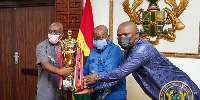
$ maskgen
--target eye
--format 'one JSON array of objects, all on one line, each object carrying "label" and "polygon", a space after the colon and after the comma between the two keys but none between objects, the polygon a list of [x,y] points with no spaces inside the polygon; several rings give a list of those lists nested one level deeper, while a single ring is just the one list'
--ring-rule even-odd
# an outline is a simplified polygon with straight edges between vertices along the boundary
[{"label": "eye", "polygon": [[121,37],[121,35],[119,34],[117,34],[117,37]]},{"label": "eye", "polygon": [[60,32],[56,30],[52,31],[56,34],[58,34]]},{"label": "eye", "polygon": [[52,31],[51,30],[47,30],[48,33],[52,33]]},{"label": "eye", "polygon": [[94,40],[98,39],[96,38],[98,37],[93,37]]},{"label": "eye", "polygon": [[131,33],[125,33],[125,36],[127,36]]}]

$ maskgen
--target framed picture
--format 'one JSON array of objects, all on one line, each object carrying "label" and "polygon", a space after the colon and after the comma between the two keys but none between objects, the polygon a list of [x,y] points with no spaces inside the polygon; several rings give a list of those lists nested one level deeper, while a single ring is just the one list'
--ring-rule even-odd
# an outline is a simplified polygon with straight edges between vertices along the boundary
[{"label": "framed picture", "polygon": [[[177,57],[196,58],[200,58],[200,13],[197,12],[200,11],[200,6],[198,5],[200,2],[200,1],[189,0],[189,2],[186,8],[180,16],[178,17],[185,26],[185,28],[181,30],[176,30],[175,33],[176,37],[174,42],[170,42],[166,40],[162,39],[159,40],[159,44],[154,46],[161,52],[161,53],[168,57]],[[109,29],[110,38],[113,42],[117,43],[117,30],[118,26],[123,22],[131,20],[130,19],[126,12],[125,13],[122,3],[123,5],[124,0],[110,0],[110,2]],[[172,7],[165,2],[165,0],[158,2],[158,5],[161,10],[166,7],[170,9],[172,9]],[[150,3],[149,4],[148,0],[143,0],[143,3],[136,9],[138,10],[142,8],[142,9],[147,10]],[[165,25],[164,29],[167,29],[172,26],[170,25]],[[134,2],[134,0],[130,0],[129,1],[131,7]],[[179,5],[180,1],[181,0],[176,0],[176,4]],[[139,30],[141,28],[143,27],[140,25],[138,25]]]}]

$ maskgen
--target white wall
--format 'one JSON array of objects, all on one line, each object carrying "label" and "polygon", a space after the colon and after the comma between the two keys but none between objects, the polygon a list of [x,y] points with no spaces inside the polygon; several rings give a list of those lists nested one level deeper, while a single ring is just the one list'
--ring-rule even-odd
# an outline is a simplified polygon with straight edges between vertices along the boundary
[{"label": "white wall", "polygon": [[[184,58],[168,57],[171,62],[189,75],[192,80],[196,83],[199,88],[200,86],[200,77],[198,76],[200,71],[200,59],[190,58]],[[95,26],[102,24],[108,27],[109,29],[109,1],[111,0],[92,0],[93,7],[93,11],[94,21]],[[131,75],[130,74],[127,78],[127,96],[128,100],[149,100],[151,99],[147,96],[146,96],[137,83]],[[196,5],[194,4],[188,8],[187,9],[191,8],[191,7],[195,8],[195,7],[199,10],[195,10],[198,11],[200,10],[198,5],[200,2],[199,0],[195,0]],[[114,33],[113,34],[114,43],[118,44],[117,43],[116,34],[116,30],[113,30]],[[188,23],[192,26],[195,27],[196,23],[198,26],[199,20],[195,19],[196,20],[195,26],[194,23]],[[117,17],[119,17],[128,18],[123,16],[125,15],[122,15],[121,16],[119,12]],[[194,38],[198,38],[198,36],[196,36],[192,38],[189,38],[191,42]],[[185,23],[190,22],[189,20],[184,20]],[[114,20],[114,23],[117,23],[118,21],[119,20]],[[115,0],[116,2],[118,1],[120,2],[124,0]],[[160,0],[160,2],[164,2],[164,0]],[[190,12],[188,12],[186,13],[191,15]],[[186,46],[188,46],[192,44],[187,44]],[[164,7],[161,7],[162,3],[160,6],[161,9],[162,8]],[[192,34],[192,32],[189,32],[189,34]],[[177,39],[179,39],[179,36],[177,36]],[[186,31],[184,34],[189,31]],[[187,15],[185,14],[185,16],[189,16]],[[195,52],[198,50],[194,50]],[[182,19],[184,16],[183,14]],[[190,2],[192,0],[188,1]],[[179,1],[181,0],[176,0]],[[181,45],[183,45],[185,46],[184,44]],[[143,0],[145,1],[147,0]],[[132,4],[131,2],[130,4]],[[198,6],[198,8],[196,7]],[[115,13],[117,13],[116,11]],[[85,3],[85,0],[84,1]],[[194,18],[193,19],[194,21]]]}]

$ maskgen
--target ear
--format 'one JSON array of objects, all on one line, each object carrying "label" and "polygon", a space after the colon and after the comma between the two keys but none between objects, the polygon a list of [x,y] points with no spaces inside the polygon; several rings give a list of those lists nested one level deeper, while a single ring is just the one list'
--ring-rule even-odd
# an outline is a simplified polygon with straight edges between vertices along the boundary
[{"label": "ear", "polygon": [[138,38],[139,36],[139,29],[137,27],[137,32],[136,33]]},{"label": "ear", "polygon": [[110,39],[110,35],[108,35],[107,39],[111,40]]},{"label": "ear", "polygon": [[109,39],[110,41],[110,36],[109,34],[106,40],[108,42]]},{"label": "ear", "polygon": [[62,39],[64,35],[64,34],[63,32],[60,36],[60,39]]},{"label": "ear", "polygon": [[137,28],[137,35],[139,32],[139,28]]}]

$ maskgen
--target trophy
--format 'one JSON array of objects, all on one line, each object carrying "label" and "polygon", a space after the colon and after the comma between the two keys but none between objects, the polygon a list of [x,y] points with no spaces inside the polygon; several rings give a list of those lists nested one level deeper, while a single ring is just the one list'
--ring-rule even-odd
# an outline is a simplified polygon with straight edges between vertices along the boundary
[{"label": "trophy", "polygon": [[65,76],[60,76],[60,81],[59,88],[65,90],[73,91],[75,89],[80,88],[81,90],[86,86],[83,81],[83,57],[81,48],[78,46],[78,42],[73,38],[71,37],[72,33],[72,31],[70,30],[68,30],[68,38],[61,41],[60,42],[61,52],[59,54],[59,63],[60,68],[65,67],[73,67],[74,69],[74,73],[73,75]]},{"label": "trophy", "polygon": [[[75,63],[75,59],[77,47],[77,41],[73,38],[71,37],[72,33],[72,31],[70,30],[68,30],[68,38],[60,41],[61,51],[61,57],[62,63],[62,67],[74,67]],[[65,90],[73,91],[73,75],[68,75],[70,76],[61,76],[62,78],[62,88]]]}]

